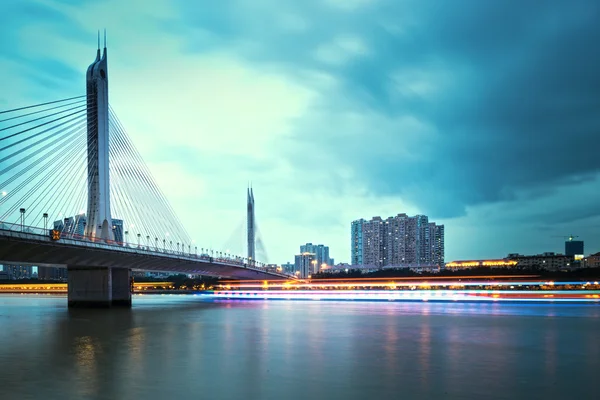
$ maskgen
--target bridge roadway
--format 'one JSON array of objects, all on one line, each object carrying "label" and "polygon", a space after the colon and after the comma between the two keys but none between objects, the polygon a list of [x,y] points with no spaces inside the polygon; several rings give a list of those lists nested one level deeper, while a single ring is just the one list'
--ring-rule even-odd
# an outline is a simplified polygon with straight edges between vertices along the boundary
[{"label": "bridge roadway", "polygon": [[117,244],[109,244],[78,239],[64,238],[53,240],[38,228],[33,229],[28,227],[23,232],[12,229],[0,229],[0,262],[13,263],[19,263],[29,265],[62,267],[77,266],[96,267],[131,270],[136,269],[150,271],[173,272],[239,279],[258,279],[262,280],[281,279],[293,279],[292,277],[258,266],[251,266],[235,260],[219,258],[173,251],[168,250],[164,251],[145,246],[124,246]]}]

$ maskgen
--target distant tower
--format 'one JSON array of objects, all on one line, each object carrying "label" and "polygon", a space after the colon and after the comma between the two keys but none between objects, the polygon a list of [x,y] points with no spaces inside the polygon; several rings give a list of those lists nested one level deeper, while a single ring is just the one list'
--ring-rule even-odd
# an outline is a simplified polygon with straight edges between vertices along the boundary
[{"label": "distant tower", "polygon": [[87,126],[88,148],[88,199],[86,236],[106,240],[114,240],[112,225],[110,206],[109,161],[109,119],[108,82],[106,36],[105,31],[104,44],[104,51],[101,58],[100,45],[100,39],[98,33],[98,47],[96,60],[89,67],[86,74],[87,86]]},{"label": "distant tower", "polygon": [[255,261],[255,224],[254,201],[253,192],[250,186],[247,193],[247,229],[248,251],[248,259],[254,261]]}]

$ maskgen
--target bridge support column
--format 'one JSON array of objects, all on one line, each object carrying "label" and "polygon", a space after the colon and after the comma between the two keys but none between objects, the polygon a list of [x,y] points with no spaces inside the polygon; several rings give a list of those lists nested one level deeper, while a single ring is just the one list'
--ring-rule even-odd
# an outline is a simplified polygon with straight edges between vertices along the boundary
[{"label": "bridge support column", "polygon": [[68,266],[68,307],[110,307],[112,302],[112,290],[113,281],[111,272],[111,268],[105,267],[79,266]]},{"label": "bridge support column", "polygon": [[131,282],[131,270],[122,268],[112,268],[112,305],[115,306],[132,307]]}]

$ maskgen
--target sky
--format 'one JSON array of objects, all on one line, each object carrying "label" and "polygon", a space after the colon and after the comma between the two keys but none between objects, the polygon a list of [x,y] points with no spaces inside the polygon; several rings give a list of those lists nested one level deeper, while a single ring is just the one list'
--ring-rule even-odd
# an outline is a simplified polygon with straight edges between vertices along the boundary
[{"label": "sky", "polygon": [[256,218],[268,262],[290,262],[304,242],[330,245],[330,253],[339,263],[350,260],[350,223],[354,219],[401,214],[427,214],[431,221],[446,224],[446,260],[499,258],[511,253],[531,254],[564,250],[562,236],[579,235],[588,253],[600,251],[600,51],[600,1],[531,0],[323,0],[319,1],[249,0],[198,1],[174,0],[62,0],[46,1],[4,0],[0,17],[0,110],[85,94],[85,69],[95,58],[97,29],[108,29],[110,103],[193,239],[205,246],[241,253],[248,181],[252,182],[256,203]]}]

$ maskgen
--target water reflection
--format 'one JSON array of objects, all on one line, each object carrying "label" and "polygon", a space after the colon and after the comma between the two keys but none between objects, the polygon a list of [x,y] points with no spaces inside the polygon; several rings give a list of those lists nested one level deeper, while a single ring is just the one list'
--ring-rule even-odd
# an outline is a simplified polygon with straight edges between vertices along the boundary
[{"label": "water reflection", "polygon": [[206,302],[192,296],[136,296],[132,310],[67,310],[65,298],[0,297],[0,386],[2,399],[90,398],[95,399],[147,399],[211,397],[216,399],[307,398],[454,398],[591,398],[600,356],[597,332],[600,327],[599,307],[545,305],[402,303],[264,302],[258,301]]}]

